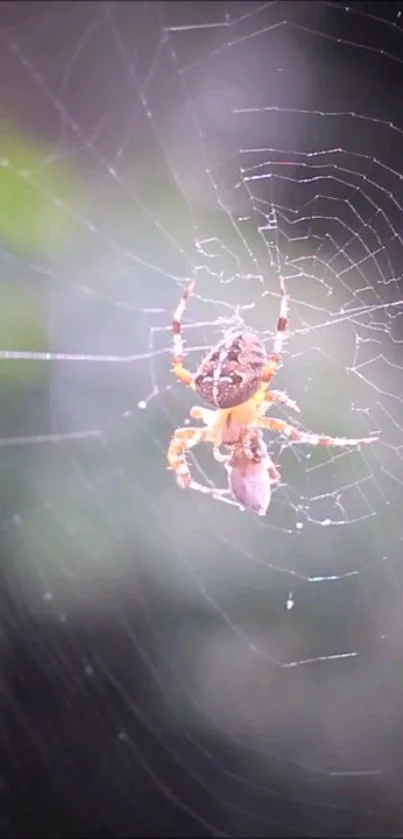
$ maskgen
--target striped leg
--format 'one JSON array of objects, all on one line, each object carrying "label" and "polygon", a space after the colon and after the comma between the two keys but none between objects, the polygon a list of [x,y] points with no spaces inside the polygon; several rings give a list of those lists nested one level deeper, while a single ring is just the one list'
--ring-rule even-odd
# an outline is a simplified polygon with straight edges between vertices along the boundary
[{"label": "striped leg", "polygon": [[193,483],[189,468],[186,459],[186,452],[194,446],[206,440],[206,430],[192,427],[187,428],[178,428],[174,433],[170,443],[167,455],[168,467],[174,471],[177,483],[183,488],[190,487]]},{"label": "striped leg", "polygon": [[275,418],[263,417],[258,420],[256,424],[257,427],[279,433],[288,438],[291,442],[298,443],[303,443],[315,446],[343,447],[356,446],[363,444],[369,444],[377,441],[379,437],[355,438],[333,437],[306,432],[299,430],[286,422]]},{"label": "striped leg", "polygon": [[183,342],[181,329],[182,323],[182,319],[187,303],[189,297],[193,291],[196,282],[192,279],[188,284],[180,299],[179,303],[174,313],[172,326],[173,334],[173,373],[180,381],[189,386],[193,386],[193,374],[183,366],[184,358]]},{"label": "striped leg", "polygon": [[[290,398],[287,394],[281,391],[275,390],[268,390],[264,395],[264,403],[276,403],[282,404],[289,409],[297,413],[300,413],[300,409],[296,402]],[[266,411],[269,406],[268,404],[264,407]]]},{"label": "striped leg", "polygon": [[171,440],[167,454],[168,468],[174,471],[177,483],[183,489],[191,489],[217,497],[228,494],[228,490],[222,490],[205,486],[193,480],[187,463],[186,456],[187,451],[200,443],[208,441],[208,429],[201,429],[193,427],[176,429]]},{"label": "striped leg", "polygon": [[285,287],[284,281],[280,277],[281,296],[280,311],[277,323],[273,349],[269,356],[267,364],[262,374],[262,381],[268,384],[276,373],[278,369],[281,359],[281,355],[288,327],[288,298]]}]

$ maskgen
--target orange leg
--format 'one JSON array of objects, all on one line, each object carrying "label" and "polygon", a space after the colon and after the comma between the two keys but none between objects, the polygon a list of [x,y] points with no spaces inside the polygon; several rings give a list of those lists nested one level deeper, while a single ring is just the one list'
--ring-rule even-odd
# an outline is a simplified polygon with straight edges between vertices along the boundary
[{"label": "orange leg", "polygon": [[173,372],[177,379],[187,386],[193,387],[193,376],[191,372],[184,368],[182,362],[177,362],[179,363],[174,364],[172,372]]},{"label": "orange leg", "polygon": [[201,406],[193,406],[190,410],[190,415],[192,419],[198,420],[203,422],[210,427],[214,422],[217,416],[217,412],[211,409],[207,409]]},{"label": "orange leg", "polygon": [[287,394],[281,391],[275,390],[270,390],[265,392],[264,397],[264,402],[271,403],[277,403],[281,404],[297,413],[300,413],[300,409],[296,402],[290,398]]},{"label": "orange leg", "polygon": [[209,438],[208,429],[201,429],[193,427],[176,429],[170,443],[167,455],[168,464],[168,468],[174,471],[178,485],[182,488],[189,488],[207,494],[215,496],[228,494],[228,490],[221,490],[214,488],[205,486],[193,480],[186,459],[186,452],[196,445],[203,442],[209,442]]},{"label": "orange leg", "polygon": [[177,482],[182,488],[188,487],[192,481],[191,476],[186,459],[186,451],[201,442],[204,442],[206,438],[206,433],[204,429],[191,428],[178,428],[174,433],[169,446],[167,454],[168,468],[173,470],[175,474]]},{"label": "orange leg", "polygon": [[270,360],[266,365],[263,371],[261,376],[261,380],[268,385],[277,372],[279,367],[280,359]]},{"label": "orange leg", "polygon": [[209,431],[209,440],[213,445],[213,457],[219,462],[224,463],[228,462],[232,455],[229,454],[222,454],[219,449],[214,431],[214,424],[218,414],[216,411],[199,406],[193,406],[190,410],[190,415],[193,419],[201,421],[207,426]]},{"label": "orange leg", "polygon": [[295,443],[303,443],[315,446],[344,447],[373,443],[379,439],[378,437],[358,438],[352,438],[334,437],[301,431],[284,421],[274,418],[262,417],[256,423],[256,427],[280,433]]}]

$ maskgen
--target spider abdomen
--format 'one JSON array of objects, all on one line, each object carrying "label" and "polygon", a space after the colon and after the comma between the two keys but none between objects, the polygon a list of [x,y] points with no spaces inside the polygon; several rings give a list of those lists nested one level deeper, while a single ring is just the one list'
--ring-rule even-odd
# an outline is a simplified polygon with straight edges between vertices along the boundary
[{"label": "spider abdomen", "polygon": [[194,380],[195,389],[199,396],[211,407],[223,409],[229,409],[248,401],[258,389],[267,358],[263,342],[257,334],[251,331],[246,330],[241,332],[227,334],[222,341],[215,346],[202,361],[196,373]]}]

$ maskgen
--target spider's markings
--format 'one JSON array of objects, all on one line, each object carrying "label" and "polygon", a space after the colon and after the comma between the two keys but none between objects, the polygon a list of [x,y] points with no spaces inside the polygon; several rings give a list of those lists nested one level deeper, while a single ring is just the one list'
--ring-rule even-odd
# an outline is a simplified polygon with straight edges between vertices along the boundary
[{"label": "spider's markings", "polygon": [[[277,321],[276,332],[274,340],[273,349],[269,357],[279,364],[284,344],[287,336],[288,322],[288,297],[283,279],[280,275],[280,284],[281,296],[279,316]],[[212,380],[213,382],[212,395],[214,403],[219,409],[219,394],[220,382],[234,383],[231,376],[221,376],[222,367],[227,359],[227,355],[234,341],[234,335],[230,334],[224,342],[220,351],[217,363],[213,371]],[[241,370],[237,369],[237,375],[243,380],[245,377]],[[206,377],[206,381],[210,380],[210,377]]]},{"label": "spider's markings", "polygon": [[[224,382],[233,383],[233,380],[231,376],[222,376],[221,372],[223,365],[227,359],[228,353],[234,342],[234,336],[230,334],[221,347],[217,363],[213,371],[212,380],[213,384],[212,393],[214,403],[218,409],[220,406],[219,400],[220,390],[220,383]],[[242,376],[242,374],[238,370],[237,375]],[[206,381],[210,379],[210,377],[206,377]]]}]

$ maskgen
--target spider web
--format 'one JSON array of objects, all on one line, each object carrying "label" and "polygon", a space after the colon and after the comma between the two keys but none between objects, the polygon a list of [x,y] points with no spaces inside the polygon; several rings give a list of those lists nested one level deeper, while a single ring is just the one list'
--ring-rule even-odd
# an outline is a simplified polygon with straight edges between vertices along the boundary
[{"label": "spider web", "polygon": [[[363,5],[268,3],[231,4],[84,4],[40,3],[34,10],[9,5],[7,25],[2,27],[2,77],[7,79],[4,107],[27,139],[34,136],[47,148],[37,166],[25,170],[4,155],[0,165],[30,187],[70,228],[64,244],[41,257],[2,247],[2,272],[12,288],[24,283],[51,306],[46,316],[49,348],[2,347],[0,356],[9,376],[29,375],[29,411],[5,408],[1,448],[5,473],[13,476],[19,493],[10,498],[3,526],[15,556],[16,599],[28,599],[35,614],[58,619],[69,629],[77,616],[118,616],[122,635],[144,656],[127,617],[134,603],[146,622],[163,668],[154,678],[163,698],[165,718],[185,726],[191,752],[171,758],[210,795],[209,772],[225,792],[215,797],[215,823],[195,804],[187,805],[153,764],[146,771],[179,812],[202,830],[228,836],[274,828],[294,836],[293,820],[278,809],[282,791],[256,783],[274,762],[280,772],[307,771],[332,797],[326,805],[310,794],[286,800],[307,809],[321,836],[333,833],[338,818],[347,818],[352,836],[357,810],[340,805],[333,782],[346,775],[385,777],[394,760],[381,744],[392,742],[395,722],[384,713],[384,682],[374,685],[365,663],[373,653],[386,663],[399,635],[402,472],[401,268],[403,252],[403,126],[398,122],[402,35],[400,13],[386,3],[385,20],[364,12]],[[380,434],[380,443],[366,449],[320,450],[265,436],[282,481],[263,520],[239,511],[236,504],[180,490],[165,468],[166,449],[173,430],[185,422],[194,399],[171,375],[171,318],[187,276],[198,280],[183,321],[187,366],[192,369],[229,326],[242,323],[262,332],[270,349],[279,306],[279,274],[284,278],[290,298],[290,333],[275,386],[287,391],[302,409],[297,418],[279,409],[271,412],[302,428],[351,438]],[[203,751],[192,734],[197,726],[251,751],[253,768],[231,777],[216,758]],[[225,487],[225,473],[202,448],[191,457],[193,475],[212,487]],[[123,696],[122,684],[90,646],[81,667],[89,682],[102,672]],[[176,623],[188,638],[180,641],[153,607],[155,591],[177,604]],[[56,162],[70,171],[72,191],[60,192],[41,177]],[[139,753],[130,733],[130,713],[125,728],[117,719],[116,736],[129,755]],[[143,726],[160,740],[151,712]],[[368,731],[368,715],[376,713],[380,731]],[[376,833],[374,813],[358,808]]]}]

